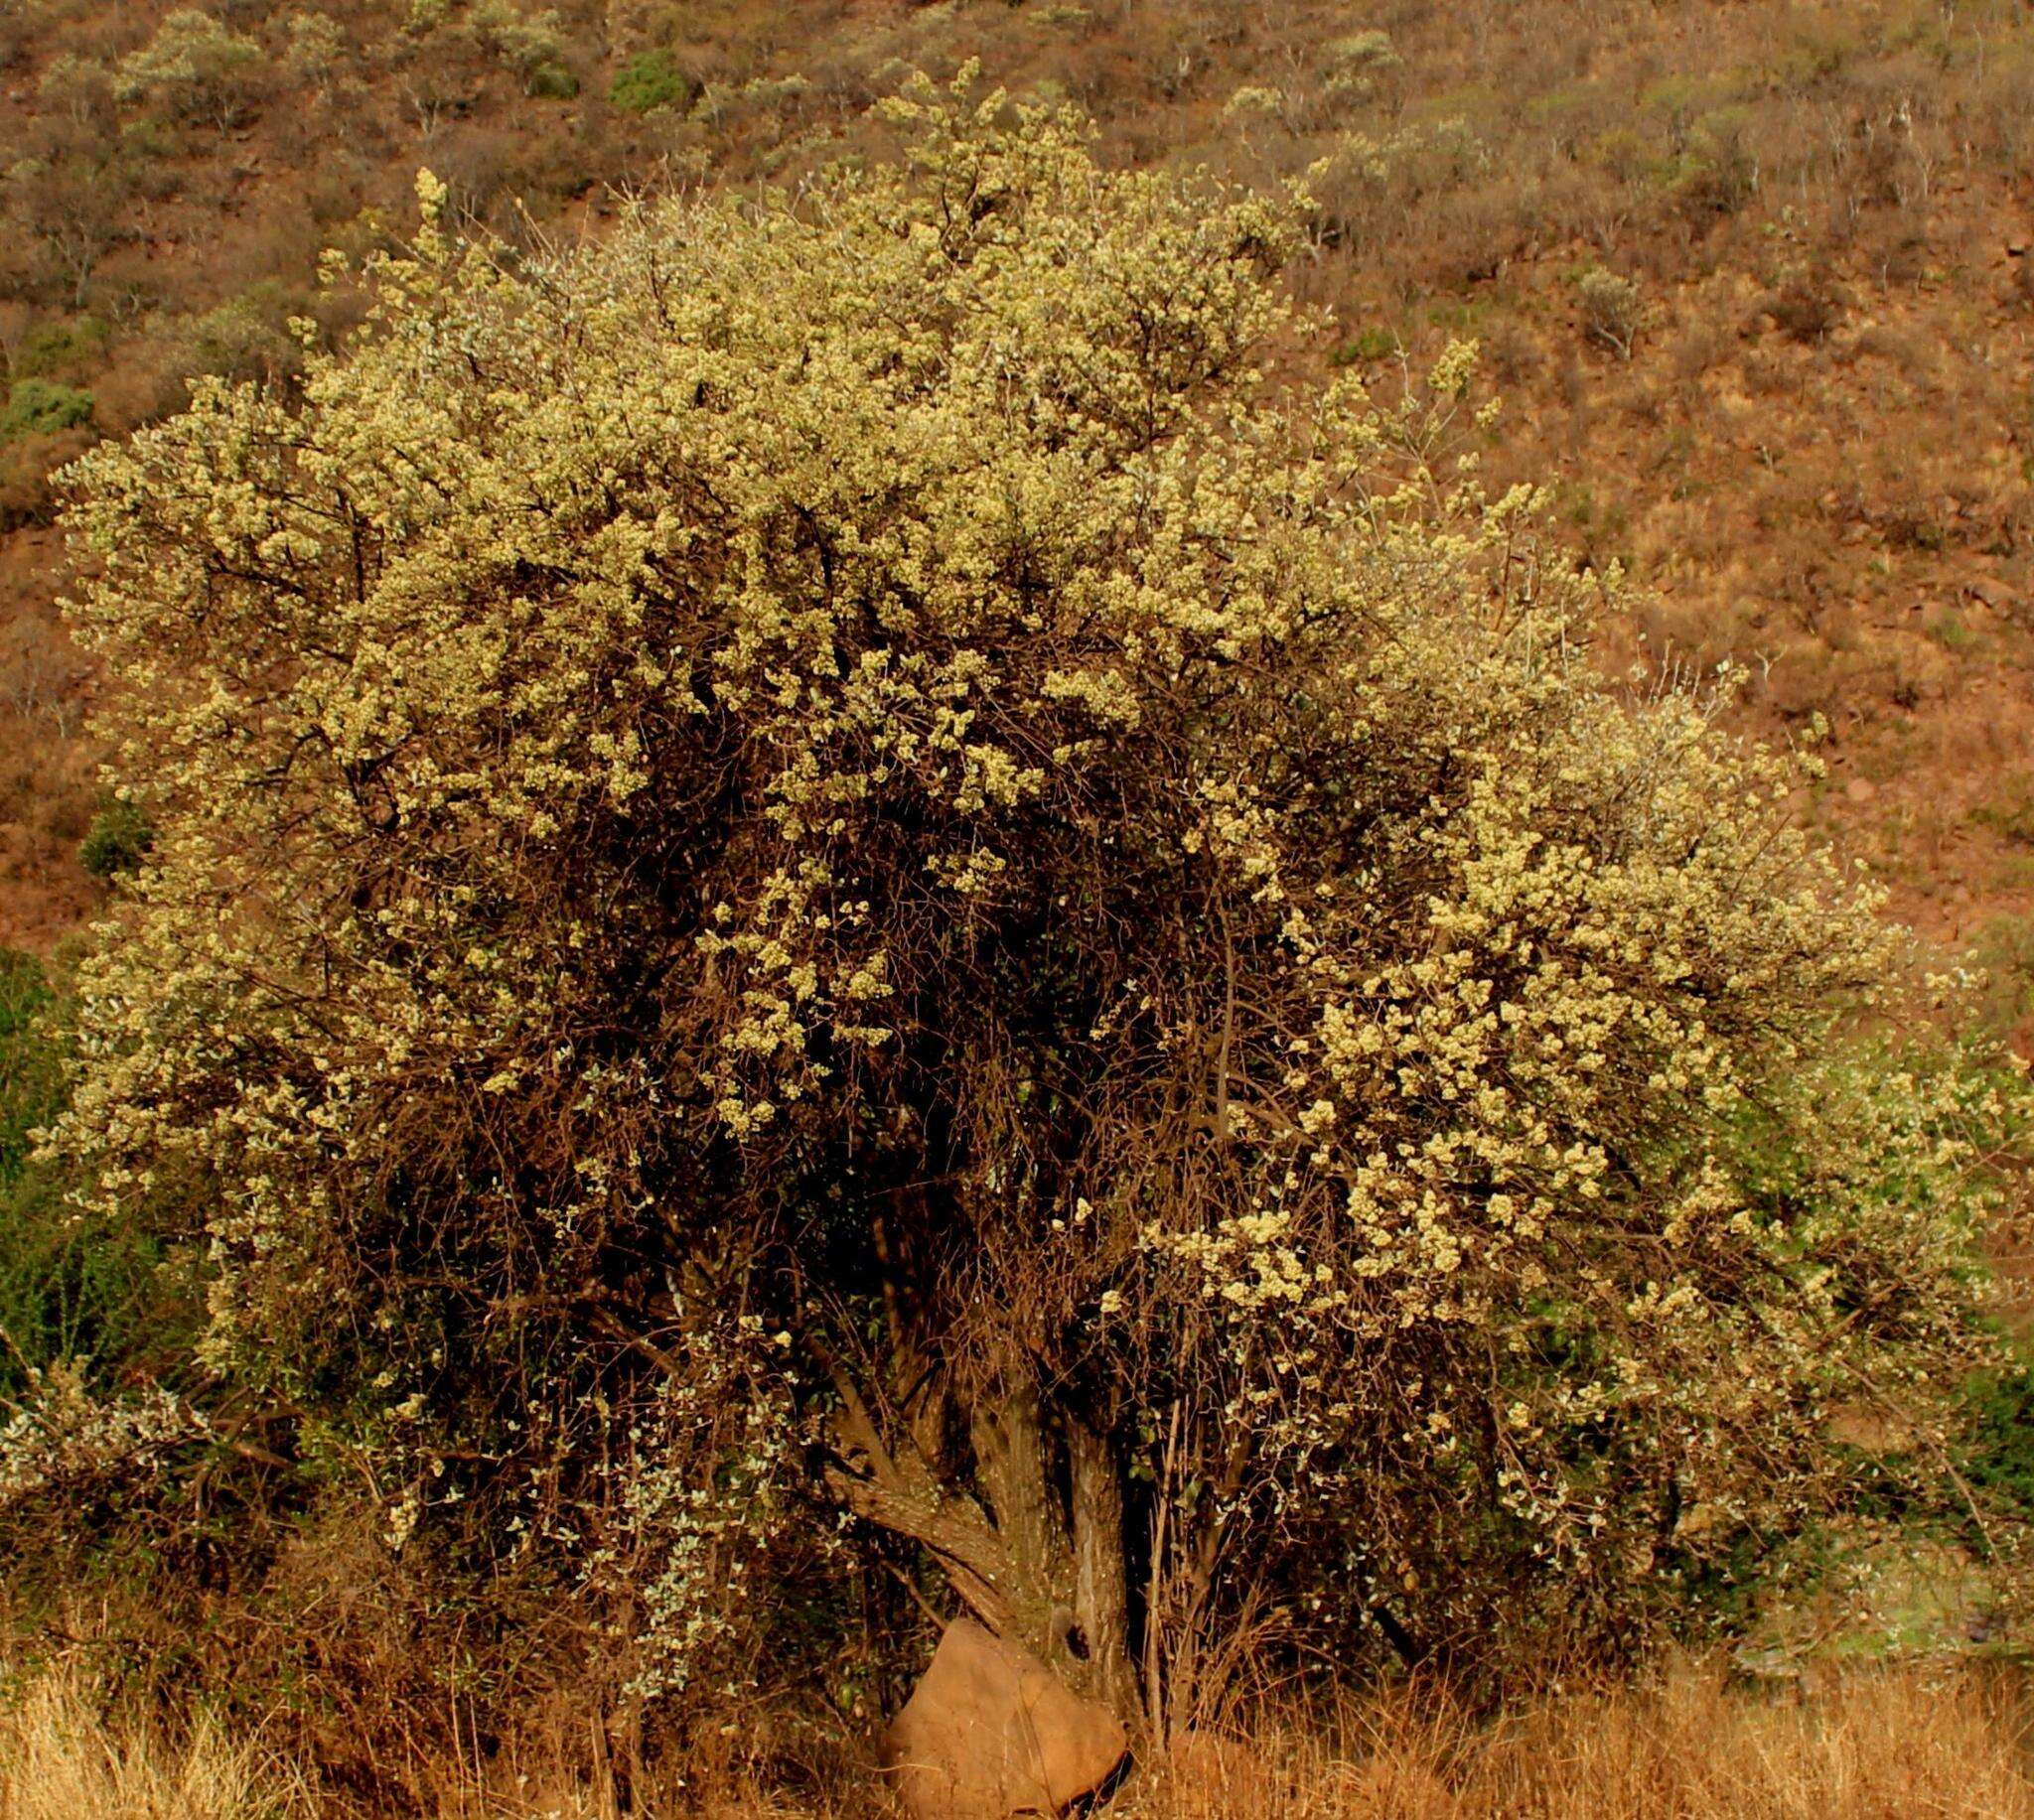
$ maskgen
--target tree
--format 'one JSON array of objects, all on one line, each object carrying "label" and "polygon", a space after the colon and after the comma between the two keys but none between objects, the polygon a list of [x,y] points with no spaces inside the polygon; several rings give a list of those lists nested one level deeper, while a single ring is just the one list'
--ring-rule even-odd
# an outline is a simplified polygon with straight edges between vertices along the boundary
[{"label": "tree", "polygon": [[39,155],[24,160],[6,174],[8,213],[23,239],[39,244],[50,280],[62,285],[73,310],[81,309],[101,262],[127,231],[126,214],[134,194],[133,173],[110,136],[61,126],[41,136]]},{"label": "tree", "polygon": [[252,101],[252,81],[264,59],[257,42],[234,33],[218,19],[197,8],[180,8],[165,16],[150,42],[121,61],[115,92],[124,100],[162,96],[179,116],[208,120],[221,133],[229,132],[245,118]]},{"label": "tree", "polygon": [[1645,304],[1637,282],[1596,265],[1583,272],[1575,283],[1586,336],[1616,353],[1621,358],[1629,361],[1644,324]]},{"label": "tree", "polygon": [[1968,1338],[1969,1145],[1953,1083],[1861,1064],[1843,1031],[1889,980],[1899,939],[1783,815],[1796,765],[1729,741],[1690,695],[1627,699],[1580,649],[1600,584],[1534,548],[1529,490],[1490,500],[1447,457],[1472,365],[1453,349],[1402,408],[1375,406],[1354,379],[1290,396],[1266,375],[1322,329],[1280,285],[1293,224],[1264,199],[1093,165],[1078,118],[916,84],[885,108],[902,155],[786,197],[645,206],[597,247],[525,263],[444,239],[434,179],[415,254],[376,263],[377,314],[349,351],[308,355],[300,400],[208,381],[188,411],[74,467],[79,633],[107,662],[113,755],[156,834],[79,985],[79,1074],[51,1146],[89,1171],[88,1207],[155,1225],[213,1259],[213,1368],[320,1413],[384,1486],[392,1545],[432,1526],[506,1552],[540,1534],[636,1602],[638,1688],[668,1689],[771,1618],[770,1576],[845,1547],[942,1570],[954,1600],[1119,1707],[1185,1723],[1241,1639],[1341,1648],[1382,1632],[1404,1650],[1645,1632],[1747,1541],[1840,1509],[1849,1470],[1826,1429],[1847,1399],[1895,1410],[1922,1456]]},{"label": "tree", "polygon": [[38,99],[49,109],[62,111],[73,132],[102,134],[111,123],[113,94],[110,72],[97,62],[65,52],[52,59],[37,82]]},{"label": "tree", "polygon": [[330,14],[319,12],[294,12],[284,22],[285,43],[281,59],[282,70],[292,81],[313,91],[321,101],[330,101],[351,48],[343,27]]},{"label": "tree", "polygon": [[466,26],[480,48],[516,71],[529,94],[561,99],[577,93],[577,79],[565,61],[566,45],[563,29],[555,9],[527,15],[515,0],[482,0]]}]

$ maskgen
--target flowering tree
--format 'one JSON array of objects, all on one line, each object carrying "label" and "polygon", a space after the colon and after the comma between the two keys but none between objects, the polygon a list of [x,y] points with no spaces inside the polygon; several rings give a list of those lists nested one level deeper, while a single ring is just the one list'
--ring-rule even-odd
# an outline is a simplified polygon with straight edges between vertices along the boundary
[{"label": "flowering tree", "polygon": [[1966,1345],[1964,1150],[1948,1088],[1847,1063],[1839,1030],[1887,979],[1896,941],[1783,816],[1793,766],[1730,742],[1688,695],[1628,701],[1578,651],[1598,586],[1533,548],[1529,492],[1492,500],[1439,455],[1470,376],[1460,350],[1389,410],[1350,382],[1287,396],[1268,376],[1318,328],[1280,288],[1288,215],[1262,199],[1094,167],[1077,119],[916,85],[887,107],[902,155],[786,199],[656,204],[590,248],[522,264],[442,238],[430,180],[419,246],[373,268],[380,306],[350,351],[310,358],[301,402],[214,383],[181,416],[76,466],[77,627],[117,679],[108,727],[157,836],[84,970],[75,1102],[51,1144],[84,1162],[101,1206],[184,1225],[214,1258],[212,1365],[314,1406],[371,1464],[395,1544],[438,1522],[508,1548],[559,1548],[639,1600],[641,1686],[671,1686],[769,1612],[771,1575],[862,1536],[943,1570],[953,1599],[1101,1696],[1177,1724],[1250,1628],[1331,1641],[1374,1623],[1408,1651],[1568,1612],[1611,1630],[1674,1608],[1740,1542],[1841,1496],[1831,1412],[1868,1398],[1930,1446],[1933,1392]]}]

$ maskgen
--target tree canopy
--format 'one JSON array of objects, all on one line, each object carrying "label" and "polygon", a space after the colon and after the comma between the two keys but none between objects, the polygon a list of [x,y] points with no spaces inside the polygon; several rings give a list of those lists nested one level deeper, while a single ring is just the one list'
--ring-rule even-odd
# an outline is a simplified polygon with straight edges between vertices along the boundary
[{"label": "tree canopy", "polygon": [[1971,1102],[1953,1077],[1861,1059],[1860,1022],[1894,989],[1902,938],[1789,820],[1804,762],[1726,737],[1707,697],[1606,680],[1585,646],[1617,584],[1567,564],[1537,535],[1537,495],[1478,487],[1467,348],[1391,399],[1290,380],[1323,328],[1285,288],[1292,210],[1198,179],[1099,169],[1075,116],[918,82],[887,106],[898,154],[786,196],[646,203],[595,244],[533,256],[446,239],[428,176],[416,248],[372,266],[376,311],[342,354],[307,353],[300,395],[208,381],[184,413],[74,467],[75,624],[115,678],[106,724],[155,836],[81,972],[76,1090],[49,1144],[88,1169],[87,1198],[208,1250],[211,1368],[319,1411],[298,1441],[367,1459],[392,1546],[438,1530],[499,1557],[539,1555],[625,1599],[640,1688],[749,1672],[775,1575],[882,1552],[1120,1705],[1178,1722],[1237,1639],[1502,1649],[1531,1623],[1626,1640],[1700,1604],[1743,1541],[1842,1507],[1852,1469],[1829,1425],[1864,1402],[1925,1455],[1970,1337]]}]

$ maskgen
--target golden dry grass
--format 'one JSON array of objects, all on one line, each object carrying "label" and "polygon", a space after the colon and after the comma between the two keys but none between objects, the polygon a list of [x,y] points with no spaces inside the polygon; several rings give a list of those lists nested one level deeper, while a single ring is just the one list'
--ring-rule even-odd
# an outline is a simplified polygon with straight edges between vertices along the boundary
[{"label": "golden dry grass", "polygon": [[[1715,1668],[1681,1667],[1652,1689],[1548,1699],[1483,1724],[1439,1704],[1403,1699],[1353,1706],[1332,1733],[1276,1728],[1251,1743],[1197,1741],[1170,1765],[1130,1777],[1106,1811],[1117,1820],[1919,1820],[1925,1816],[2034,1820],[2026,1694],[2003,1677],[1966,1671],[1861,1670],[1804,1698],[1733,1689]],[[305,1775],[267,1750],[201,1723],[178,1733],[108,1724],[87,1680],[60,1669],[22,1685],[0,1719],[0,1820],[281,1820],[362,1810],[313,1795]],[[396,1797],[384,1811],[459,1820],[616,1820],[614,1795],[536,1750],[514,1763],[438,1765],[436,1801]],[[877,1789],[845,1789],[817,1806],[728,1788],[715,1797],[693,1776],[638,1791],[636,1816],[705,1813],[719,1820],[841,1820],[888,1811]]]},{"label": "golden dry grass", "polygon": [[300,1772],[250,1742],[230,1740],[212,1722],[201,1717],[175,1738],[154,1727],[109,1724],[89,1683],[73,1671],[57,1668],[23,1683],[0,1714],[0,1820],[282,1820],[319,1811]]},{"label": "golden dry grass", "polygon": [[1654,1689],[1548,1700],[1488,1726],[1408,1704],[1361,1709],[1348,1728],[1356,1747],[1340,1754],[1307,1738],[1188,1759],[1187,1773],[1163,1780],[1137,1813],[1155,1820],[1325,1820],[1359,1816],[1413,1820],[1891,1820],[1933,1815],[2012,1820],[2034,1814],[2034,1786],[2025,1752],[2027,1716],[2006,1684],[1963,1672],[1881,1671],[1856,1674],[1809,1699],[1732,1689],[1713,1668],[1686,1666]]}]

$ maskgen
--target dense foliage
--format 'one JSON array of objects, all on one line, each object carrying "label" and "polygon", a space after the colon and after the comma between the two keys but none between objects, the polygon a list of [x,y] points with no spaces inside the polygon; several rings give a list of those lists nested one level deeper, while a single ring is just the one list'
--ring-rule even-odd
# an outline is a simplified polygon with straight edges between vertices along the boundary
[{"label": "dense foliage", "polygon": [[887,109],[901,154],[785,197],[650,205],[589,250],[522,260],[444,237],[433,179],[415,253],[372,266],[376,313],[347,353],[306,355],[300,404],[250,385],[205,384],[187,412],[75,468],[76,627],[118,680],[107,728],[155,836],[80,972],[75,1093],[48,1146],[88,1174],[83,1206],[207,1251],[213,1273],[208,1367],[311,1418],[296,1445],[374,1485],[388,1543],[549,1558],[623,1602],[644,1691],[750,1664],[783,1577],[882,1549],[941,1565],[959,1600],[1115,1700],[1180,1720],[1240,1636],[1500,1651],[1531,1634],[1626,1642],[1700,1606],[1744,1544],[1843,1510],[1856,1467],[1830,1423],[1864,1405],[1903,1459],[1942,1456],[1945,1390],[1974,1352],[1967,1284],[1977,1095],[1861,1053],[1847,1031],[1892,988],[1900,940],[1786,817],[1799,765],[1728,741],[1686,692],[1627,699],[1580,648],[1604,586],[1539,549],[1530,491],[1486,499],[1467,456],[1467,349],[1386,409],[1354,380],[1287,397],[1269,375],[1316,324],[1280,285],[1292,216],[1256,196],[1096,168],[1075,117],[917,85]]}]

